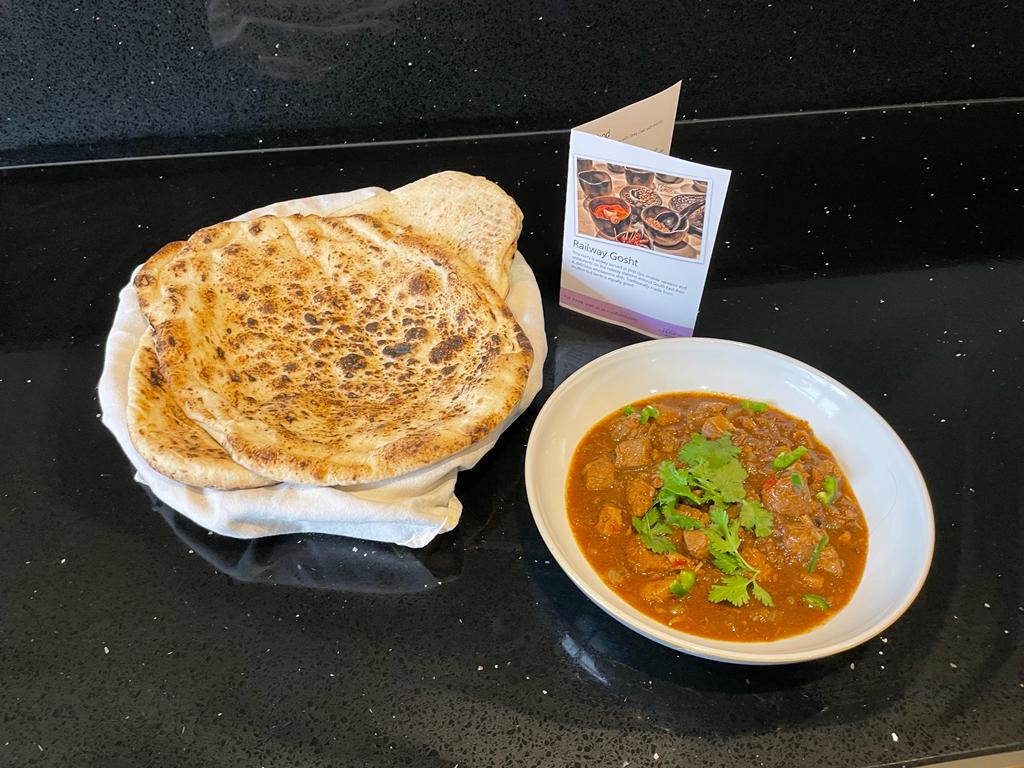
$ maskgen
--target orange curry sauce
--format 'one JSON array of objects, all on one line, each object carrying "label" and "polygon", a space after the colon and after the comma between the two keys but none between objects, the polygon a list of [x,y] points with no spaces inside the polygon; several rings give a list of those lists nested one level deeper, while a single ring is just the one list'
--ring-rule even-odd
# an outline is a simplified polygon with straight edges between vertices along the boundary
[{"label": "orange curry sauce", "polygon": [[[829,618],[849,601],[861,578],[867,553],[868,533],[864,517],[831,452],[815,438],[807,423],[770,407],[760,413],[743,406],[738,398],[698,393],[675,393],[633,403],[631,415],[618,410],[594,426],[578,445],[571,462],[567,486],[567,507],[571,526],[585,556],[607,584],[636,609],[678,630],[706,637],[742,641],[767,641],[806,632]],[[668,459],[685,468],[676,456],[695,433],[714,441],[727,433],[740,451],[737,458],[748,474],[743,484],[747,499],[759,502],[772,514],[771,533],[760,537],[741,527],[739,554],[758,571],[757,583],[771,595],[772,608],[753,598],[742,607],[708,601],[708,593],[725,575],[713,564],[704,532],[673,529],[667,536],[677,552],[658,554],[645,547],[632,523],[650,510],[661,481],[658,465]],[[690,593],[679,597],[668,588],[683,569],[697,574]],[[683,500],[676,509],[709,525],[708,507]],[[773,469],[773,459],[802,445],[807,452],[787,468]],[[830,474],[838,483],[834,499],[828,505],[817,498]],[[641,410],[651,404],[659,415],[641,424]],[[809,605],[807,594],[824,598],[828,607]],[[740,504],[728,506],[730,521],[738,517]],[[816,549],[819,553],[812,573],[807,570]]]}]

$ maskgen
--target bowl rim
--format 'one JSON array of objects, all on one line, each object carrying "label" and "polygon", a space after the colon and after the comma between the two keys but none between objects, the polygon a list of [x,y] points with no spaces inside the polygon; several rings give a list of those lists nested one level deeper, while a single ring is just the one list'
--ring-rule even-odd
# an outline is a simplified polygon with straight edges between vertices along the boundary
[{"label": "bowl rim", "polygon": [[[731,340],[706,337],[678,337],[650,340],[626,345],[598,357],[578,369],[557,386],[541,408],[531,429],[524,461],[526,491],[531,514],[545,544],[562,570],[585,596],[613,618],[644,637],[681,652],[711,660],[747,665],[775,665],[811,661],[840,653],[860,645],[886,630],[906,612],[919,594],[930,572],[935,546],[935,526],[933,505],[922,473],[906,445],[885,419],[858,395],[833,377],[795,358],[760,346]],[[608,365],[609,361],[641,347],[669,346],[683,343],[730,347],[767,354],[817,375],[849,396],[885,429],[910,466],[910,478],[922,494],[927,515],[927,542],[926,557],[912,587],[901,602],[885,616],[851,637],[810,650],[780,653],[743,651],[746,641],[717,640],[679,631],[650,618],[652,631],[634,623],[593,592],[579,573],[567,562],[556,539],[537,511],[539,502],[531,456],[536,453],[544,421],[570,389],[570,385],[595,368]],[[705,645],[705,640],[730,645],[736,649]],[[573,546],[580,546],[573,535]]]}]

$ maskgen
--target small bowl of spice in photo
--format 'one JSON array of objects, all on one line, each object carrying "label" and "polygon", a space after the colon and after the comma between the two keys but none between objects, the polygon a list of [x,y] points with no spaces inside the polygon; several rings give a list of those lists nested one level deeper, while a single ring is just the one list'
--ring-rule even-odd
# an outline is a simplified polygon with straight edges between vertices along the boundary
[{"label": "small bowl of spice in photo", "polygon": [[592,159],[584,158],[577,158],[576,163],[578,172],[584,172],[582,171],[592,170],[594,167],[594,162]]},{"label": "small bowl of spice in photo", "polygon": [[613,173],[618,174],[622,174],[626,171],[624,166],[610,163],[606,163],[607,170]]},{"label": "small bowl of spice in photo", "polygon": [[631,226],[630,213],[630,208],[622,199],[616,196],[607,195],[591,198],[587,203],[587,209],[600,235],[613,240]]},{"label": "small bowl of spice in photo", "polygon": [[654,179],[654,171],[627,167],[625,170],[626,183],[630,185],[637,185],[647,187],[651,187]]},{"label": "small bowl of spice in photo", "polygon": [[669,207],[685,216],[691,209],[704,204],[705,196],[701,194],[679,194],[670,198],[668,202]]},{"label": "small bowl of spice in photo", "polygon": [[660,181],[667,184],[675,184],[680,182],[684,180],[684,177],[677,176],[661,173],[656,173],[656,178]]},{"label": "small bowl of spice in photo", "polygon": [[692,208],[685,216],[689,224],[689,232],[702,237],[702,233],[705,211],[705,205],[702,203]]},{"label": "small bowl of spice in photo", "polygon": [[642,211],[640,219],[644,230],[656,245],[666,248],[676,248],[688,242],[688,223],[686,218],[677,212],[667,207],[659,205],[654,205],[646,208]]},{"label": "small bowl of spice in photo", "polygon": [[603,171],[593,170],[587,170],[578,173],[578,181],[584,193],[587,198],[593,198],[601,196],[610,195],[612,191],[612,183],[611,176],[607,173]]},{"label": "small bowl of spice in photo", "polygon": [[641,211],[648,206],[657,205],[661,205],[662,197],[649,187],[632,185],[622,187],[619,191],[619,196],[628,203],[632,211],[634,221],[638,221]]},{"label": "small bowl of spice in photo", "polygon": [[708,188],[708,182],[700,180],[694,180],[692,183],[693,188],[698,192],[705,193]]}]

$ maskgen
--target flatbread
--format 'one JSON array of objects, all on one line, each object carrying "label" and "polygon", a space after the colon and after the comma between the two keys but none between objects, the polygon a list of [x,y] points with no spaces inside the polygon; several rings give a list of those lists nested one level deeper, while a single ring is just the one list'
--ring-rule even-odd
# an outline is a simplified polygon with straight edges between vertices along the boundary
[{"label": "flatbread", "polygon": [[146,330],[133,357],[129,378],[127,417],[128,432],[133,445],[146,462],[161,474],[183,483],[195,486],[220,489],[240,489],[267,486],[276,482],[256,474],[234,462],[221,446],[200,427],[183,413],[164,386],[151,331]]},{"label": "flatbread", "polygon": [[263,217],[251,222],[227,222],[199,231],[171,257],[161,250],[138,274],[135,283],[142,310],[152,326],[160,373],[175,402],[228,452],[233,460],[261,476],[281,481],[322,485],[344,485],[378,481],[419,469],[467,448],[497,426],[513,410],[525,386],[533,356],[529,342],[495,289],[446,245],[364,214],[325,218],[314,216]]},{"label": "flatbread", "polygon": [[513,199],[492,182],[484,178],[454,171],[444,171],[418,180],[387,193],[382,193],[340,211],[335,215],[366,214],[419,234],[446,241],[460,258],[480,271],[502,298],[508,293],[508,274],[522,225],[523,215]]}]

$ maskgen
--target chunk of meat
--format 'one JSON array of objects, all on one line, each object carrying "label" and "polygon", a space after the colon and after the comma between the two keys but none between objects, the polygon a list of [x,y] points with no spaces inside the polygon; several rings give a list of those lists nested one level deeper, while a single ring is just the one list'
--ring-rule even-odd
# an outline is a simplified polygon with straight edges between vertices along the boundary
[{"label": "chunk of meat", "polygon": [[676,454],[682,443],[682,438],[680,434],[670,429],[660,429],[656,431],[654,438],[656,448],[660,451],[670,454]]},{"label": "chunk of meat", "polygon": [[650,581],[641,587],[639,593],[641,598],[649,602],[662,602],[673,597],[670,587],[671,583],[675,580],[676,576],[669,576]]},{"label": "chunk of meat", "polygon": [[612,505],[606,504],[600,510],[595,528],[599,533],[605,536],[621,533],[627,530],[627,525],[624,511]]},{"label": "chunk of meat", "polygon": [[682,416],[681,410],[664,403],[662,403],[657,406],[659,412],[656,421],[657,425],[666,426],[678,423]]},{"label": "chunk of meat", "polygon": [[600,458],[590,462],[584,467],[583,472],[586,488],[589,490],[599,490],[611,488],[613,486],[615,478],[615,467],[612,461],[606,458]]},{"label": "chunk of meat", "polygon": [[656,554],[645,547],[637,536],[630,537],[625,549],[627,562],[634,572],[641,573],[661,573],[670,569],[669,559],[664,555]]},{"label": "chunk of meat", "polygon": [[650,508],[655,494],[655,490],[653,486],[639,479],[632,479],[627,487],[626,494],[626,499],[627,507],[634,516],[643,516]]},{"label": "chunk of meat", "polygon": [[641,425],[639,421],[640,417],[638,412],[627,416],[620,417],[613,421],[609,426],[609,434],[614,441],[618,442],[636,432]]},{"label": "chunk of meat", "polygon": [[836,577],[842,577],[844,568],[843,562],[839,555],[837,550],[832,545],[828,545],[822,551],[819,557],[816,567],[816,573],[819,569]]},{"label": "chunk of meat", "polygon": [[773,513],[785,517],[795,518],[813,515],[817,513],[817,502],[812,499],[806,482],[799,486],[793,485],[788,475],[781,478],[762,491],[762,504]]},{"label": "chunk of meat", "polygon": [[836,465],[830,460],[826,459],[822,459],[811,468],[811,484],[815,487],[820,487],[827,475],[832,475],[838,479],[838,471]]},{"label": "chunk of meat", "polygon": [[614,463],[615,467],[637,467],[642,466],[650,461],[651,450],[649,437],[645,436],[623,440],[616,445],[616,453]]},{"label": "chunk of meat", "polygon": [[707,557],[709,548],[709,540],[706,534],[700,531],[684,531],[682,535],[684,544],[689,554],[698,559],[703,559]]},{"label": "chunk of meat", "polygon": [[[812,554],[825,532],[818,528],[808,519],[788,520],[784,525],[777,527],[777,540],[792,562],[802,565],[809,564]],[[835,548],[830,543],[821,551],[815,569],[840,577],[843,572],[843,564]]]},{"label": "chunk of meat", "polygon": [[815,592],[819,592],[824,585],[825,577],[816,571],[817,572],[811,573],[803,572],[799,574],[798,579],[803,586]]},{"label": "chunk of meat", "polygon": [[716,414],[706,419],[701,428],[701,432],[707,439],[717,439],[727,432],[731,433],[735,430],[735,426],[722,414]]},{"label": "chunk of meat", "polygon": [[727,404],[718,402],[702,402],[691,408],[687,415],[687,420],[689,431],[696,431],[710,416],[721,413],[727,410]]}]

